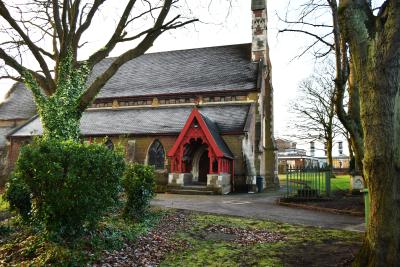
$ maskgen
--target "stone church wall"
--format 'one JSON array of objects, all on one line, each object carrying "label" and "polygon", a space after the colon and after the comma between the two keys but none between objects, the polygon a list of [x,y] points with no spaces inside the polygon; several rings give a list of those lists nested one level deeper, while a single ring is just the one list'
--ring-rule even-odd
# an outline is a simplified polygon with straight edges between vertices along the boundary
[{"label": "stone church wall", "polygon": [[234,156],[234,179],[235,191],[247,191],[246,178],[246,172],[244,160],[243,155],[243,148],[242,144],[244,137],[244,135],[222,135],[222,137],[230,149]]}]

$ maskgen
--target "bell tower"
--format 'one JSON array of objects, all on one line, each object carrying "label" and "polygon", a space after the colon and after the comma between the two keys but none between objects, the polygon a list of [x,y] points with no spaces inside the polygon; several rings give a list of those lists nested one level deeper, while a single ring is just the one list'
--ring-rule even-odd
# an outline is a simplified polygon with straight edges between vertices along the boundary
[{"label": "bell tower", "polygon": [[279,181],[277,173],[277,156],[273,130],[273,97],[272,74],[271,62],[270,62],[267,32],[267,0],[252,0],[251,6],[252,12],[252,60],[259,64],[261,78],[259,99],[258,104],[258,115],[257,124],[259,124],[258,129],[260,129],[260,137],[258,147],[258,157],[256,166],[259,166],[259,176],[264,177],[264,190],[273,190],[279,188]]}]

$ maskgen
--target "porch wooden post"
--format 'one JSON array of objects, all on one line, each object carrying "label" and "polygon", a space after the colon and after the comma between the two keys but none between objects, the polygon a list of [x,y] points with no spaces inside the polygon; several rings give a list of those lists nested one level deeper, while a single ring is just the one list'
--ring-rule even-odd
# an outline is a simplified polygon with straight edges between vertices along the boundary
[{"label": "porch wooden post", "polygon": [[180,148],[178,161],[179,161],[178,165],[179,164],[178,172],[181,173],[183,172],[182,160],[183,158],[183,147],[181,144]]},{"label": "porch wooden post", "polygon": [[223,161],[223,172],[226,173],[227,173],[227,162],[225,158]]},{"label": "porch wooden post", "polygon": [[171,158],[171,163],[170,172],[173,173],[174,173],[175,169],[175,156]]},{"label": "porch wooden post", "polygon": [[231,178],[232,190],[234,193],[235,189],[235,183],[234,176],[235,172],[234,167],[235,167],[234,160],[233,158],[232,163],[232,169]]}]

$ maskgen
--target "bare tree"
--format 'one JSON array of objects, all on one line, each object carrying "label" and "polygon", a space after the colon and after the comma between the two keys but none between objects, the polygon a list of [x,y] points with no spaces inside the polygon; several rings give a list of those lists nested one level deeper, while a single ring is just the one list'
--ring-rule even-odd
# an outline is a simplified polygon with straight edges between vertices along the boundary
[{"label": "bare tree", "polygon": [[[101,8],[111,1],[101,0],[46,0],[8,1],[0,0],[0,33],[2,37],[0,45],[0,58],[3,64],[1,78],[9,78],[19,81],[24,82],[32,89],[45,132],[49,136],[65,139],[76,139],[79,135],[79,121],[83,112],[110,78],[114,75],[123,64],[145,53],[159,36],[167,31],[181,27],[198,20],[182,18],[181,15],[169,16],[171,8],[179,8],[177,0],[152,1],[148,0],[127,0],[120,4],[122,8],[120,14],[115,14],[116,22],[115,29],[102,48],[92,52],[85,60],[78,61],[78,53],[87,41],[83,37],[85,33],[95,30],[92,24],[96,17],[100,16]],[[131,43],[132,47],[114,59],[105,71],[89,82],[87,81],[88,74],[96,64],[106,58],[117,45],[124,43]],[[131,25],[140,22],[146,24],[137,32],[131,31]],[[33,59],[34,64],[30,63]]]},{"label": "bare tree", "polygon": [[332,80],[332,75],[334,68],[328,64],[322,71],[317,71],[311,76],[300,83],[298,88],[299,96],[292,102],[290,109],[295,116],[294,126],[295,126],[296,133],[293,134],[295,138],[311,141],[320,141],[327,144],[326,145],[328,164],[331,168],[333,165],[332,154],[333,142],[335,138],[340,134],[340,130],[338,126],[339,122],[336,117],[334,104],[335,86]]}]

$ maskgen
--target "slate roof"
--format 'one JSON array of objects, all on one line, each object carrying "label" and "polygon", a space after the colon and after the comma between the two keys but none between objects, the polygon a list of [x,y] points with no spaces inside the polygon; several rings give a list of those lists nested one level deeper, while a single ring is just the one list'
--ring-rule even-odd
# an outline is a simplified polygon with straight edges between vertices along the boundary
[{"label": "slate roof", "polygon": [[[251,63],[251,44],[234,45],[193,49],[172,51],[146,54],[128,62],[120,68],[118,72],[110,79],[100,92],[96,99],[106,98],[145,96],[169,94],[195,94],[201,92],[232,91],[237,90],[244,91],[257,89],[257,63]],[[32,93],[21,83],[16,83],[11,90],[6,101],[0,104],[0,120],[15,119],[28,119],[35,114],[35,105],[32,98]],[[91,76],[95,77],[112,63],[113,58],[108,58],[96,65]]]},{"label": "slate roof", "polygon": [[[100,135],[111,135],[130,134],[134,135],[147,134],[174,134],[178,135],[183,127],[193,108],[193,106],[162,107],[154,108],[149,107],[143,108],[119,109],[106,109],[90,110],[85,112],[81,120],[81,132],[83,136]],[[243,132],[249,110],[250,104],[235,105],[208,106],[199,107],[200,112],[215,124],[214,129],[220,133]],[[42,135],[42,128],[39,118],[35,118],[30,122],[13,132],[10,136],[15,137],[38,135]]]},{"label": "slate roof", "polygon": [[[240,90],[254,90],[257,86],[257,63],[251,63],[251,44],[241,44],[236,45],[191,49],[146,54],[130,61],[123,65],[115,75],[111,78],[100,92],[97,98],[110,98],[132,96],[145,96],[165,94],[174,94]],[[101,62],[94,68],[92,77],[96,76],[110,65],[113,59],[109,58]]]},{"label": "slate roof", "polygon": [[16,83],[10,90],[6,96],[5,102],[0,103],[0,120],[25,119],[32,117],[36,112],[36,108],[31,91],[26,89],[22,83]]},{"label": "slate roof", "polygon": [[201,112],[202,117],[206,124],[217,145],[224,154],[226,156],[231,157],[229,158],[234,158],[233,154],[223,139],[220,135],[220,131],[218,127],[214,122]]}]

